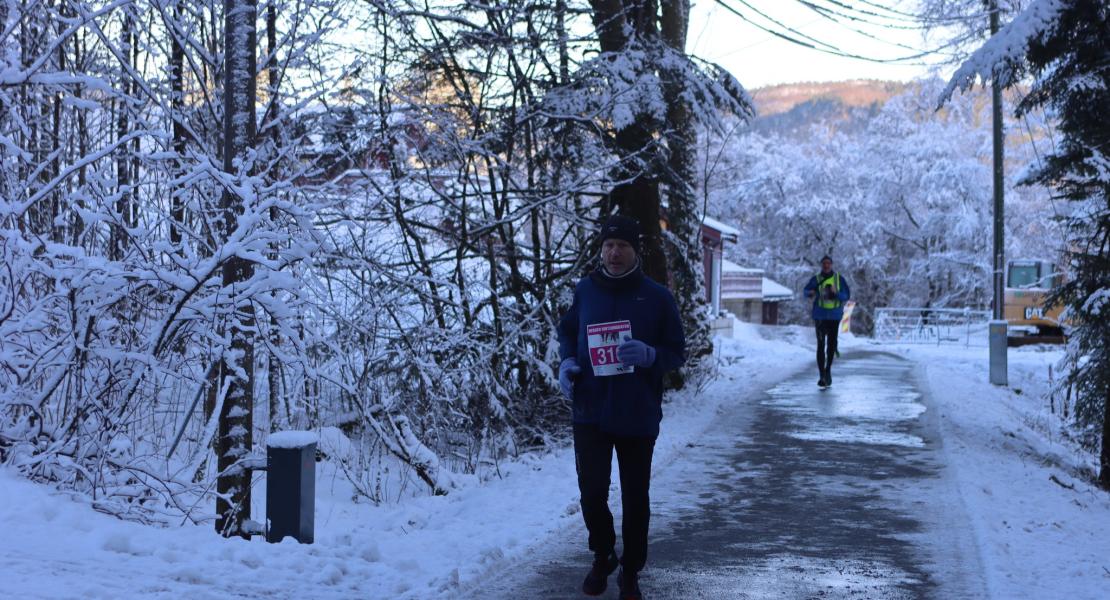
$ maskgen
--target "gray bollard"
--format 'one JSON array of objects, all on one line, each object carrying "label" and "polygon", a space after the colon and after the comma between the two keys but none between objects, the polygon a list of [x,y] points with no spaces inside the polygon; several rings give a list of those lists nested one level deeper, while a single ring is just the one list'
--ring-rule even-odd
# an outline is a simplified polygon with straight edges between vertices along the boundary
[{"label": "gray bollard", "polygon": [[989,324],[989,376],[991,385],[1008,386],[1008,360],[1007,351],[1008,323],[1004,320],[992,320]]},{"label": "gray bollard", "polygon": [[316,435],[311,432],[297,431],[272,433],[267,442],[266,541],[273,543],[279,542],[287,535],[292,536],[302,543],[309,544],[314,542],[314,510]]}]

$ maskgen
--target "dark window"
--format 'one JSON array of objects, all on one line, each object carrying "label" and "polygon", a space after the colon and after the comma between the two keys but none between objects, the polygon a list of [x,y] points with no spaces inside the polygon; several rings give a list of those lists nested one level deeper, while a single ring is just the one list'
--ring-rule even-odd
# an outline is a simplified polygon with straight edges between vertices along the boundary
[{"label": "dark window", "polygon": [[1041,287],[1038,264],[1012,264],[1009,269],[1008,282],[1007,287],[1016,288]]}]

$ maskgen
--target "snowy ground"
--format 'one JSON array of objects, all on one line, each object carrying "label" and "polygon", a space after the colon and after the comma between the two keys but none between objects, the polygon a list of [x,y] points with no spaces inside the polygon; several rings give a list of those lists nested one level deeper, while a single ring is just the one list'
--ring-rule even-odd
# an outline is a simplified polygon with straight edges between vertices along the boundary
[{"label": "snowy ground", "polygon": [[[943,500],[958,496],[941,456],[937,422],[922,418],[928,410],[911,362],[883,352],[852,350],[839,362],[836,386],[819,390],[808,367],[764,391],[726,405],[689,450],[652,479],[652,544],[642,582],[652,600],[730,599],[734,600],[857,599],[910,600],[986,598],[978,555],[963,506]],[[581,545],[587,534],[580,525],[552,538],[523,562],[489,579],[473,599],[525,597],[546,600],[571,599],[591,556]]]},{"label": "snowy ground", "polygon": [[[119,521],[91,510],[88,504],[0,471],[0,596],[36,598],[223,597],[393,598],[448,597],[473,586],[579,519],[572,453],[564,449],[500,465],[501,478],[482,485],[474,483],[445,497],[420,497],[382,506],[354,503],[348,482],[325,464],[317,482],[316,544],[300,545],[290,539],[278,545],[217,538],[207,526],[156,529]],[[1094,460],[1063,439],[1045,398],[1048,366],[1060,359],[1057,352],[1026,348],[1010,350],[1010,388],[996,388],[986,383],[986,349],[945,346],[883,346],[915,362],[938,413],[946,456],[962,502],[970,515],[991,598],[1098,598],[1110,582],[1109,499],[1085,478]],[[668,403],[656,455],[657,469],[664,469],[711,423],[723,403],[766,389],[812,359],[809,328],[761,328],[738,326],[736,339],[721,342],[721,378],[701,393],[682,393]],[[845,340],[873,349],[867,340]]]},{"label": "snowy ground", "polygon": [[[1042,598],[1105,599],[1110,577],[1110,495],[1091,484],[1092,474],[1097,472],[1097,459],[1064,437],[1061,419],[1050,410],[1049,366],[1055,370],[1063,352],[1056,347],[1029,346],[1009,349],[1009,387],[1001,388],[989,384],[987,347],[905,345],[886,348],[915,361],[938,415],[948,463],[974,528],[990,596],[997,599]],[[1054,399],[1059,414],[1061,397]]]},{"label": "snowy ground", "polygon": [[[580,522],[572,452],[565,448],[542,456],[531,456],[500,466],[501,478],[482,485],[472,484],[445,497],[421,497],[381,506],[354,503],[349,483],[326,463],[318,473],[315,545],[300,545],[288,537],[282,544],[220,539],[207,527],[156,529],[119,521],[91,510],[87,504],[25,481],[0,468],[0,596],[36,598],[116,598],[134,596],[158,598],[292,597],[315,598],[386,598],[449,597],[567,525]],[[765,341],[753,327],[737,326],[738,338],[721,343],[721,378],[700,393],[684,392],[668,401],[655,460],[660,469],[714,418],[718,405],[744,391],[760,391],[800,366],[810,355],[809,349],[783,342],[799,332],[785,329]],[[255,488],[255,498],[264,498],[264,488]]]}]

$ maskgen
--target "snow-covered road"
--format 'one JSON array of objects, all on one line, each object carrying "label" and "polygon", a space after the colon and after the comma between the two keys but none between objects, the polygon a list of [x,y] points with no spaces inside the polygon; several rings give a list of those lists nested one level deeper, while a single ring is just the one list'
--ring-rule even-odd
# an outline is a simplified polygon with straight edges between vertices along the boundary
[{"label": "snow-covered road", "polygon": [[[856,351],[837,364],[835,386],[821,391],[807,370],[722,413],[693,446],[658,469],[653,484],[653,527],[648,565],[641,582],[650,598],[985,598],[978,556],[966,515],[942,462],[937,426],[915,381],[912,363],[889,355]],[[532,561],[494,584],[478,586],[475,597],[575,598],[589,559],[582,527],[568,531]]]}]

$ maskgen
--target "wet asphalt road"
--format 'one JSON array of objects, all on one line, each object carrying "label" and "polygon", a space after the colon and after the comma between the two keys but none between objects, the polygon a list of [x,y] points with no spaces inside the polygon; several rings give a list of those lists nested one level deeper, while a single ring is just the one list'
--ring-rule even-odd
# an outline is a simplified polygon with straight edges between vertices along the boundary
[{"label": "wet asphalt road", "polygon": [[[850,598],[854,599],[985,598],[976,551],[963,508],[943,467],[943,450],[934,419],[916,385],[910,363],[889,355],[857,352],[841,359],[834,368],[835,384],[825,391],[816,387],[816,375],[805,370],[772,388],[729,407],[697,441],[668,464],[657,465],[652,484],[652,520],[648,564],[640,579],[647,599],[735,598],[740,599]],[[566,599],[583,597],[578,588],[592,558],[585,547],[585,529],[578,525],[537,550],[528,565],[502,573],[473,597]],[[616,598],[615,575],[604,598]],[[609,504],[619,510],[619,494],[613,493]]]}]

